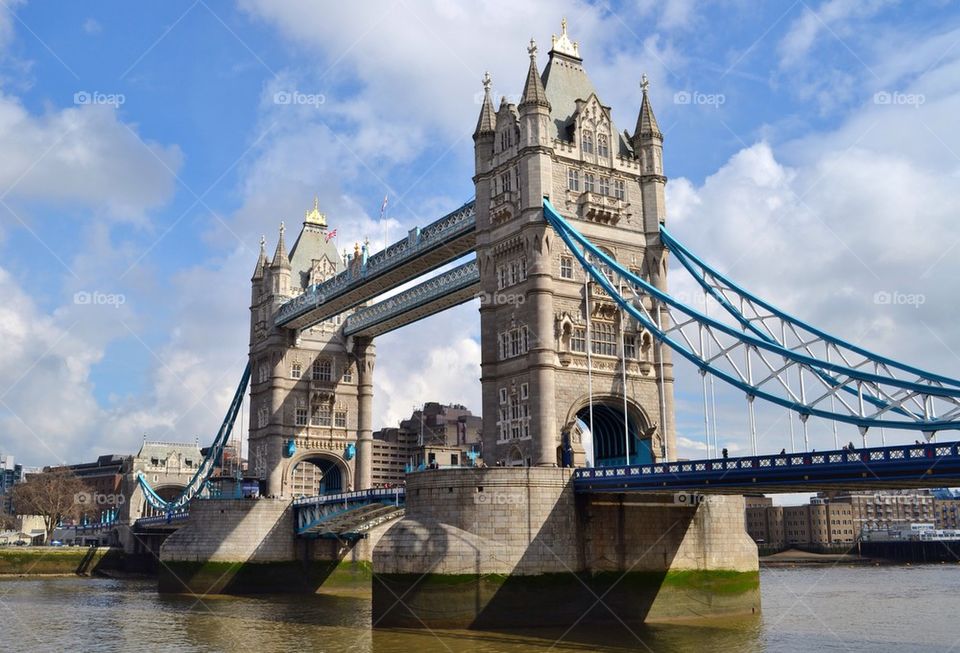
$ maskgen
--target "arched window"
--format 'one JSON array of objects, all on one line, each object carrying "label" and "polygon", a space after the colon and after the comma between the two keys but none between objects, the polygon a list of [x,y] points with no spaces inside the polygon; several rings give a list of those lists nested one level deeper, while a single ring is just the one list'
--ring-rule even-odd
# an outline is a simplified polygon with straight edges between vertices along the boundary
[{"label": "arched window", "polygon": [[597,141],[597,152],[599,156],[604,157],[609,156],[609,148],[608,139],[605,134],[598,134]]},{"label": "arched window", "polygon": [[593,138],[593,132],[588,130],[584,130],[582,136],[582,149],[584,153],[593,153],[594,149]]},{"label": "arched window", "polygon": [[312,376],[313,380],[330,382],[332,379],[332,364],[330,360],[326,359],[318,359],[314,361],[312,368]]}]

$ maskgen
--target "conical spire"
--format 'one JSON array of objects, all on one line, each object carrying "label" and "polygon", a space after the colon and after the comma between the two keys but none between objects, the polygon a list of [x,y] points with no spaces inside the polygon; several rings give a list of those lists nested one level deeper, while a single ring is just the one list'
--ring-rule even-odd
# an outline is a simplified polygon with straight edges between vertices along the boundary
[{"label": "conical spire", "polygon": [[259,280],[263,278],[264,274],[264,270],[267,265],[267,260],[265,251],[266,243],[265,236],[261,235],[259,255],[254,274],[251,280]]},{"label": "conical spire", "polygon": [[481,111],[474,134],[474,139],[484,134],[493,134],[496,129],[496,119],[490,92],[492,81],[488,71],[486,72],[482,80],[484,90],[484,94]]},{"label": "conical spire", "polygon": [[634,135],[634,139],[655,137],[661,139],[663,135],[660,130],[653,112],[652,106],[648,96],[648,90],[649,82],[646,74],[643,74],[641,83],[642,93],[642,101]]},{"label": "conical spire", "polygon": [[291,269],[290,263],[285,246],[284,234],[285,230],[284,222],[281,222],[279,229],[279,238],[276,250],[271,264],[271,268]]},{"label": "conical spire", "polygon": [[536,63],[537,47],[536,43],[532,37],[528,49],[530,60],[530,64],[522,98],[519,106],[533,105],[544,106],[549,110],[551,105],[547,99],[546,95]]}]

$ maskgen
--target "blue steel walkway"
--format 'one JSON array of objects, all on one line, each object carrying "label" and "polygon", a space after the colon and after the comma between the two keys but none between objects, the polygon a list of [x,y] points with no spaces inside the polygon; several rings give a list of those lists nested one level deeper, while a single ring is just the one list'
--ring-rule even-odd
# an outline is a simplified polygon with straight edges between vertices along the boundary
[{"label": "blue steel walkway", "polygon": [[610,492],[614,493],[639,492],[689,491],[720,494],[807,492],[824,490],[901,489],[960,486],[960,441],[846,450],[803,453],[763,455],[737,458],[683,461],[612,467],[580,469],[575,470],[575,491],[579,493]]}]

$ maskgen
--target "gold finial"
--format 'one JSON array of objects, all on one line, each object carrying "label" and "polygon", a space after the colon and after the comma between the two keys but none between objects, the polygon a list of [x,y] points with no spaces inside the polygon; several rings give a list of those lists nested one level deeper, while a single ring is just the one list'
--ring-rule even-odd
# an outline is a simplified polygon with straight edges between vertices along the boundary
[{"label": "gold finial", "polygon": [[641,88],[643,93],[646,94],[648,90],[649,85],[649,81],[647,75],[643,72],[641,79]]},{"label": "gold finial", "polygon": [[319,199],[316,194],[314,198],[313,208],[309,211],[305,211],[304,223],[318,226],[325,229],[327,225],[325,215],[319,211]]},{"label": "gold finial", "polygon": [[355,259],[359,258],[360,254],[360,246],[359,242],[355,242],[354,255]]},{"label": "gold finial", "polygon": [[580,58],[578,42],[571,41],[567,32],[567,19],[564,17],[561,22],[562,31],[560,36],[552,35],[552,46],[551,50],[571,57]]}]

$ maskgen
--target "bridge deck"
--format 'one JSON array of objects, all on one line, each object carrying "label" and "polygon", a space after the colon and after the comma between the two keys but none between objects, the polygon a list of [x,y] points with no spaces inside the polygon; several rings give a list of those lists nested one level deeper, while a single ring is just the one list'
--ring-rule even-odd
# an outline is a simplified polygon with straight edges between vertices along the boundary
[{"label": "bridge deck", "polygon": [[301,295],[292,299],[279,308],[276,319],[277,325],[289,328],[304,329],[330,318],[466,255],[475,248],[476,231],[475,203],[471,201],[458,209],[420,230],[414,230],[404,239],[369,257],[362,266],[353,266],[323,283],[313,286]]},{"label": "bridge deck", "polygon": [[960,442],[892,446],[849,451],[835,451],[768,455],[723,459],[698,460],[575,470],[575,491],[582,493],[611,492],[615,493],[638,492],[690,491],[719,494],[740,494],[754,492],[776,493],[827,490],[886,489],[906,489],[955,486],[960,484]]}]

